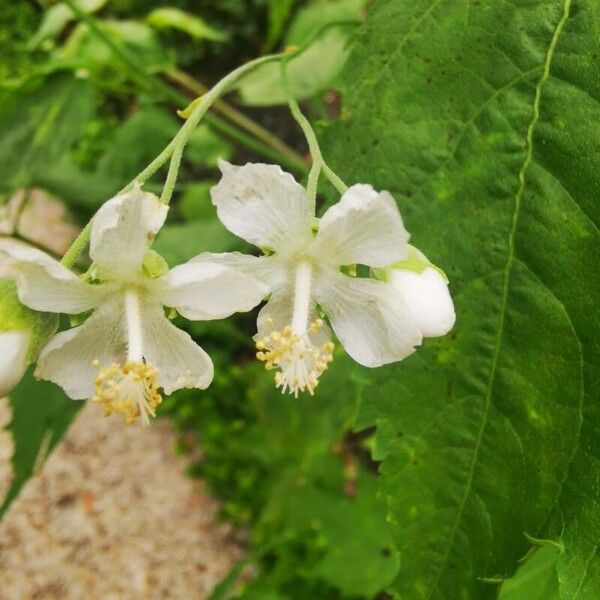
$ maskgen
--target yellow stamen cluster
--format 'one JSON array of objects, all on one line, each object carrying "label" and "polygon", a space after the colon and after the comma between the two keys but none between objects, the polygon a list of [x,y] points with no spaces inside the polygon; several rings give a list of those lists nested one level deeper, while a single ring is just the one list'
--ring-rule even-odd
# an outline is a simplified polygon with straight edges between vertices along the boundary
[{"label": "yellow stamen cluster", "polygon": [[[257,353],[257,359],[265,363],[266,370],[280,369],[275,375],[276,386],[282,389],[282,393],[289,392],[294,394],[297,398],[299,392],[308,391],[312,396],[318,384],[318,379],[332,361],[334,344],[329,341],[318,347],[313,344],[308,333],[301,335],[295,334],[289,325],[280,331],[274,330],[267,336],[256,343]],[[310,324],[309,333],[318,333],[323,325],[323,321],[318,319]],[[267,325],[272,325],[272,319],[267,319]]]},{"label": "yellow stamen cluster", "polygon": [[[156,407],[162,402],[162,398],[158,391],[157,370],[144,362],[128,361],[122,364],[115,363],[110,366],[101,368],[95,383],[95,394],[91,400],[102,405],[106,416],[113,414],[122,414],[127,424],[132,424],[140,415],[146,425],[149,421],[149,417],[156,417]],[[100,367],[98,361],[94,361],[94,366]]]}]

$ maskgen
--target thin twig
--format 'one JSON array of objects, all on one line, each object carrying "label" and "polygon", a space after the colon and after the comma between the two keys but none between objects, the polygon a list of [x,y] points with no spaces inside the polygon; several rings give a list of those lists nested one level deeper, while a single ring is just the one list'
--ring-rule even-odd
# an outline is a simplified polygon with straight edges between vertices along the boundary
[{"label": "thin twig", "polygon": [[[226,118],[276,150],[291,160],[301,164],[305,162],[304,158],[279,138],[255,121],[237,109],[225,100],[220,99],[215,101],[211,109],[222,114]],[[192,76],[187,73],[177,69],[170,69],[165,72],[165,76],[170,80],[180,85],[196,96],[201,96],[207,92],[209,88]]]}]

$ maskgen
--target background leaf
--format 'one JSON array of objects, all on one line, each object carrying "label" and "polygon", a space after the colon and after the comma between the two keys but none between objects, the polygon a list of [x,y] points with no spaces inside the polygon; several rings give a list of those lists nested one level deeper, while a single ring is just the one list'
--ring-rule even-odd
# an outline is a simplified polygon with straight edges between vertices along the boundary
[{"label": "background leaf", "polygon": [[344,119],[325,132],[327,154],[347,182],[368,181],[395,194],[415,244],[448,273],[457,308],[457,325],[450,337],[425,343],[423,349],[401,364],[359,375],[365,382],[356,427],[377,426],[374,454],[381,461],[380,497],[385,501],[403,566],[390,591],[407,598],[492,598],[494,590],[478,578],[510,575],[526,549],[522,531],[541,537],[558,537],[564,529],[565,554],[559,561],[562,598],[590,598],[600,588],[597,547],[599,498],[598,367],[600,321],[596,307],[600,283],[595,273],[600,255],[598,195],[600,184],[598,153],[599,84],[597,56],[600,8],[593,0],[507,3],[483,2],[377,1],[343,74]]},{"label": "background leaf", "polygon": [[92,89],[88,81],[75,78],[69,73],[57,73],[47,78],[31,78],[16,89],[8,89],[0,90],[0,189],[5,192],[11,192],[19,188],[35,184],[39,175],[51,167],[52,163],[69,150],[72,144],[82,130],[93,109],[93,100]]},{"label": "background leaf", "polygon": [[[289,61],[287,70],[290,89],[294,97],[300,100],[311,97],[331,86],[348,58],[348,39],[356,24],[360,22],[364,0],[320,0],[307,6],[298,12],[285,39],[284,46],[301,46],[317,36],[306,51]],[[265,106],[287,103],[287,95],[280,82],[280,64],[272,63],[259,67],[242,79],[237,87],[244,104],[256,106]]]},{"label": "background leaf", "polygon": [[[72,10],[65,3],[59,3],[52,6],[46,11],[38,29],[35,34],[31,39],[28,46],[28,50],[35,50],[45,41],[49,38],[54,38],[62,31],[65,26],[75,18]],[[108,0],[77,0],[76,5],[82,10],[88,13],[92,13],[96,12],[106,5]]]},{"label": "background leaf", "polygon": [[181,31],[189,35],[196,40],[206,39],[213,41],[224,41],[227,36],[223,33],[209,26],[203,19],[198,16],[174,7],[164,7],[155,9],[148,14],[147,21],[150,25],[158,29],[173,28]]}]

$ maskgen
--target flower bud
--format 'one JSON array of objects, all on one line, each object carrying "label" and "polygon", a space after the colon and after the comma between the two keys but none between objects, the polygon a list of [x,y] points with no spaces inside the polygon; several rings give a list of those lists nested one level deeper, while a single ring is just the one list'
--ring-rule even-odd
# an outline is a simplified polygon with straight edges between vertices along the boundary
[{"label": "flower bud", "polygon": [[406,260],[394,265],[385,271],[385,279],[394,287],[401,297],[406,307],[414,318],[424,337],[435,337],[442,336],[449,332],[454,325],[456,318],[453,302],[448,289],[448,281],[444,273],[430,262],[424,254],[414,247],[409,246],[409,253]]},{"label": "flower bud", "polygon": [[0,333],[0,397],[9,393],[17,384],[23,376],[29,363],[28,359],[30,342],[30,334],[26,331],[10,331]]},{"label": "flower bud", "polygon": [[0,279],[0,397],[9,393],[11,389],[17,385],[23,376],[29,364],[35,360],[41,348],[49,338],[57,330],[57,316],[30,310],[19,302],[14,282],[9,278]]}]

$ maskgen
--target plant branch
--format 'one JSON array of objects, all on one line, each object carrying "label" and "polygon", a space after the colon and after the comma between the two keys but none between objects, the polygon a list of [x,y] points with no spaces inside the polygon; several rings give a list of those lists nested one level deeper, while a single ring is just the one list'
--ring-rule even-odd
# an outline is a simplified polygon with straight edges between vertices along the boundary
[{"label": "plant branch", "polygon": [[32,247],[42,251],[47,254],[51,255],[53,257],[58,259],[59,257],[53,250],[42,244],[24,235],[17,231],[13,231],[10,235],[0,235],[0,239],[4,239],[8,240],[12,239],[17,240],[26,244]]},{"label": "plant branch", "polygon": [[[276,61],[288,60],[304,52],[327,25],[320,30],[303,45],[284,52],[265,56],[254,60],[238,68],[226,76],[209,91],[192,103],[185,111],[188,118],[175,137],[159,155],[133,180],[118,193],[123,193],[131,189],[134,185],[143,183],[171,158],[167,180],[163,193],[162,199],[165,203],[169,202],[175,183],[183,149],[193,131],[209,109],[219,97],[225,93],[231,86],[249,72],[260,65]],[[64,256],[62,262],[66,266],[72,266],[87,244],[90,238],[92,226],[90,221],[82,231]],[[113,42],[99,30],[92,19],[88,19],[88,15],[77,10],[71,0],[65,0],[74,11],[99,32],[113,48]],[[327,168],[326,174],[332,182],[337,182],[340,190],[345,188],[344,184]],[[308,121],[304,118],[308,126],[307,131],[311,132],[315,143],[316,139]],[[301,114],[298,106],[296,114]]]},{"label": "plant branch", "polygon": [[[246,115],[224,100],[220,99],[215,101],[212,109],[220,113],[238,126],[262,141],[288,158],[290,162],[304,165],[304,158],[280,139],[258,123]],[[196,96],[201,96],[207,92],[208,88],[198,80],[187,73],[177,69],[170,69],[165,72],[166,77],[191,92]]]},{"label": "plant branch", "polygon": [[288,97],[288,103],[293,116],[300,126],[306,138],[311,156],[312,160],[312,165],[308,176],[307,191],[313,214],[316,212],[316,199],[318,182],[321,171],[341,195],[349,188],[344,183],[325,162],[314,131],[309,121],[302,112],[298,103],[292,94],[288,83],[286,65],[287,67],[287,57],[281,61],[281,80]]},{"label": "plant branch", "polygon": [[[93,16],[81,10],[73,0],[63,0],[78,18],[87,25],[90,29],[106,46],[110,48],[128,69],[133,77],[145,85],[150,85],[179,106],[185,106],[189,99],[178,90],[167,84],[161,79],[147,72],[143,65],[124,48],[103,31]],[[291,156],[288,152],[282,153],[280,149],[268,144],[257,135],[257,139],[240,130],[214,115],[207,115],[206,120],[213,128],[223,133],[258,154],[285,165],[292,170],[299,173],[305,172],[306,166],[302,159],[298,160],[297,156]]]}]

